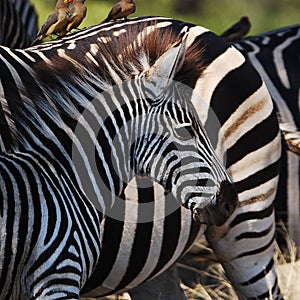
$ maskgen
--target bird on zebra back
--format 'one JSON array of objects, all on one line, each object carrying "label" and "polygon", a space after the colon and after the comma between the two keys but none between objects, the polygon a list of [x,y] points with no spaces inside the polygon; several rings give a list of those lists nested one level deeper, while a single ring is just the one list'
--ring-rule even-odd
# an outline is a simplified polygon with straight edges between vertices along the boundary
[{"label": "bird on zebra back", "polygon": [[72,0],[57,0],[57,1],[54,12],[51,13],[48,17],[46,21],[42,26],[38,32],[36,37],[32,44],[33,45],[47,37],[53,35],[57,35],[61,37],[65,35],[67,32],[67,27],[70,21],[69,10],[69,4],[74,1]]},{"label": "bird on zebra back", "polygon": [[[16,51],[1,46],[1,64],[4,70],[0,74],[1,91],[1,148],[5,151],[0,155],[1,177],[1,207],[5,207],[0,229],[1,241],[0,298],[49,299],[79,299],[79,292],[98,297],[135,286],[153,277],[174,263],[203,231],[207,224],[220,226],[229,219],[237,204],[236,192],[230,177],[216,155],[191,102],[193,89],[184,83],[198,80],[199,74],[206,66],[201,59],[195,61],[203,52],[203,48],[212,37],[203,41],[201,35],[208,30],[193,25],[162,18],[145,18],[113,27],[96,26],[56,42]],[[134,176],[140,182],[155,181],[165,189],[160,201],[154,203],[149,186],[141,184],[139,194],[148,198],[126,200],[125,190]],[[210,55],[217,56],[212,47]],[[191,49],[192,43],[198,47]]]},{"label": "bird on zebra back", "polygon": [[82,22],[86,15],[87,11],[87,9],[84,3],[86,1],[84,0],[73,0],[71,6],[71,7],[69,10],[69,22],[66,29],[67,31],[68,32],[72,30],[73,29],[78,29],[78,27]]},{"label": "bird on zebra back", "polygon": [[134,13],[136,9],[135,3],[131,0],[122,0],[118,2],[117,2],[110,11],[108,15],[100,24],[101,24],[111,21],[109,20],[114,20],[124,18],[126,19],[129,15]]},{"label": "bird on zebra back", "polygon": [[251,24],[248,16],[243,16],[238,22],[234,24],[228,29],[223,32],[220,36],[224,38],[227,41],[231,42],[240,40],[242,38],[247,35],[251,28]]}]

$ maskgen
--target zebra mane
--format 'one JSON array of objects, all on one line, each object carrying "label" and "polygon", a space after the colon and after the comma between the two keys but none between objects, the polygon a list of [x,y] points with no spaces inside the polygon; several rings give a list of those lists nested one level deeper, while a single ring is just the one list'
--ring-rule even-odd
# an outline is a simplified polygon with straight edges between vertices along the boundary
[{"label": "zebra mane", "polygon": [[[68,114],[73,114],[78,111],[77,106],[86,107],[89,101],[104,91],[115,85],[131,79],[142,72],[149,70],[156,60],[179,40],[181,30],[188,25],[195,26],[181,22],[176,26],[169,22],[168,26],[160,26],[156,19],[151,19],[147,22],[140,22],[134,21],[116,25],[95,26],[71,35],[58,42],[54,41],[40,45],[37,50],[42,52],[44,58],[32,65],[36,77],[43,94],[48,94],[44,109],[49,109],[49,101],[53,101]],[[187,48],[184,62],[180,69],[175,76],[176,80],[188,85],[196,81],[205,68],[205,63],[201,58],[205,47],[204,43],[200,38]],[[78,97],[78,91],[77,86],[85,97]]]},{"label": "zebra mane", "polygon": [[[154,17],[147,22],[142,19],[141,22],[135,20],[120,24],[95,26],[70,35],[63,39],[56,40],[23,50],[17,50],[13,52],[17,56],[20,52],[22,57],[30,57],[29,64],[21,63],[27,72],[29,68],[30,76],[21,73],[22,83],[18,88],[21,97],[8,100],[14,103],[15,108],[20,106],[26,108],[14,114],[9,111],[8,119],[10,123],[16,124],[16,128],[25,126],[29,119],[38,121],[39,115],[46,114],[58,124],[62,123],[62,114],[75,121],[80,118],[80,112],[89,105],[90,101],[108,89],[115,85],[131,79],[142,72],[147,71],[159,57],[180,40],[180,33],[184,27],[195,27],[195,25],[179,22],[174,27],[174,20],[166,19],[162,26]],[[205,68],[205,62],[201,59],[206,43],[200,38],[193,41],[191,45],[187,48],[184,62],[175,75],[175,80],[190,85],[195,83]],[[22,139],[21,131],[15,131],[16,140]],[[21,105],[14,102],[21,100]],[[27,80],[31,75],[34,79]]]},{"label": "zebra mane", "polygon": [[[149,23],[141,22],[130,22],[113,26],[95,26],[82,31],[78,34],[73,34],[62,40],[64,43],[60,42],[55,54],[48,56],[47,50],[51,44],[48,43],[40,48],[41,51],[45,50],[45,55],[48,59],[42,60],[33,67],[38,75],[47,73],[48,82],[49,76],[61,77],[65,79],[67,74],[86,76],[93,74],[97,76],[98,80],[110,85],[120,84],[122,81],[131,79],[138,74],[147,70],[154,64],[157,59],[178,41],[180,32],[186,24],[191,26],[191,24],[182,23],[177,29],[172,26],[161,27],[156,19],[150,19]],[[190,82],[193,76],[198,77],[205,67],[201,57],[205,45],[201,45],[199,41],[187,49],[184,64],[177,74],[176,80],[186,83]]]}]

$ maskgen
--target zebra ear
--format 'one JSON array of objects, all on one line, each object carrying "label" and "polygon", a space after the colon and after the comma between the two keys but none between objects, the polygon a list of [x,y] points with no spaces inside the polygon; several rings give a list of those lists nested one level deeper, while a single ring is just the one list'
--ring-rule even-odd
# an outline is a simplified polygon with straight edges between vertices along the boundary
[{"label": "zebra ear", "polygon": [[156,61],[154,65],[147,71],[145,79],[146,81],[146,87],[150,89],[152,95],[156,96],[160,96],[163,92],[172,82],[177,71],[183,63],[185,57],[186,47],[186,41],[188,33],[187,28],[184,28],[182,38],[178,41],[168,50],[160,57]]}]

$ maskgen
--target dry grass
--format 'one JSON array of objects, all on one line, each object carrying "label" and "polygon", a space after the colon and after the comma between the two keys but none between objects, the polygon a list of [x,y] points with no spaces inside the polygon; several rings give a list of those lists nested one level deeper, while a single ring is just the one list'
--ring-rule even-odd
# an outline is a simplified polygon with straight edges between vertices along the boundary
[{"label": "dry grass", "polygon": [[280,287],[285,299],[290,300],[300,300],[300,259],[299,254],[300,256],[300,251],[289,237],[287,232],[284,226],[282,224],[282,229],[285,233],[287,244],[287,250],[284,254],[277,245],[275,256],[274,257],[275,261],[275,265],[278,276],[279,283]]},{"label": "dry grass", "polygon": [[201,241],[196,243],[191,254],[187,254],[178,265],[181,277],[183,281],[182,287],[188,297],[189,300],[214,300],[218,299],[227,300],[239,300],[231,284],[228,280],[221,265],[218,261],[212,250],[205,245],[205,242]]},{"label": "dry grass", "polygon": [[[178,264],[181,277],[183,280],[182,287],[189,300],[239,300],[233,288],[225,275],[223,268],[218,262],[211,249],[204,246],[202,242],[195,244],[194,253],[198,253],[201,252],[201,255],[193,254],[186,255]],[[296,300],[300,299],[300,262],[299,255],[297,258],[297,251],[296,247],[286,232],[287,250],[283,253],[277,245],[276,252],[274,256],[276,268],[279,280],[279,284],[286,300]],[[127,300],[131,298],[125,293],[123,296],[118,296],[114,295],[109,297],[103,298],[103,300]]]}]

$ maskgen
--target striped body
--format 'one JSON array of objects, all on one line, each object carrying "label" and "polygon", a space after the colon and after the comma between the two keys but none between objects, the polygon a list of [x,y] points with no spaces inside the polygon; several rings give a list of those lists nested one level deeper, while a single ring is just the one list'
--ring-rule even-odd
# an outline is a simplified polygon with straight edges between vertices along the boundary
[{"label": "striped body", "polygon": [[[61,170],[59,164],[49,165],[49,161],[36,153],[22,153],[18,152],[14,154],[0,154],[0,185],[1,193],[0,212],[1,238],[0,249],[1,255],[0,266],[0,299],[78,299],[79,290],[93,271],[100,253],[100,226],[101,216],[80,191],[74,186]],[[83,245],[90,245],[84,248]]]},{"label": "striped body", "polygon": [[[199,59],[207,41],[213,39],[215,45],[225,51],[227,47],[222,40],[202,27],[162,18],[146,18],[119,25],[93,27],[60,40],[27,49],[23,51],[0,47],[1,149],[8,153],[3,155],[3,168],[7,168],[9,173],[18,164],[16,173],[23,174],[27,172],[27,167],[20,163],[20,156],[37,172],[29,177],[31,184],[41,181],[44,188],[67,191],[53,201],[59,206],[74,202],[93,207],[83,213],[93,215],[96,208],[104,214],[100,227],[100,234],[95,230],[89,235],[89,241],[81,244],[83,251],[97,253],[99,245],[89,242],[98,240],[101,249],[99,257],[89,256],[89,267],[81,263],[82,272],[77,281],[69,280],[64,283],[64,289],[71,289],[75,295],[84,285],[83,292],[98,296],[133,287],[158,274],[176,261],[206,227],[192,220],[198,210],[201,223],[202,212],[207,212],[207,219],[222,214],[220,226],[225,221],[236,204],[236,198],[228,175],[217,159],[190,101],[191,92],[201,73],[212,59],[220,54],[208,46],[206,59]],[[141,188],[138,193],[139,198],[127,199],[124,190],[133,175],[145,176],[160,183],[166,189],[158,200],[151,192],[153,187]],[[34,299],[43,292],[45,286],[50,284],[48,277],[39,279],[42,283],[25,292],[28,299]],[[99,228],[100,216],[88,217],[95,220],[93,225],[83,225],[77,222],[79,235],[82,241],[86,233],[83,229]],[[66,243],[62,250],[62,259],[66,258],[66,268],[70,270],[78,262],[68,258],[70,244]],[[11,286],[15,284],[13,280],[10,284],[5,282],[4,298],[12,298]],[[46,222],[38,209],[33,221],[29,215],[28,222]],[[181,84],[170,85],[166,77],[190,85],[186,91]],[[12,192],[5,201],[19,203],[18,197]],[[49,261],[42,267],[50,272],[57,266]],[[14,177],[6,175],[3,181],[4,189]],[[55,251],[55,244],[47,249],[47,256]],[[91,279],[87,279],[97,260],[97,264]],[[30,153],[37,155],[37,161],[31,162]],[[37,196],[43,206],[45,202],[40,192]],[[51,182],[43,181],[45,171]],[[242,59],[241,55],[233,49],[232,54]],[[30,193],[26,190],[23,197],[30,198]],[[144,184],[147,180],[137,177],[138,181]],[[164,35],[165,43],[157,43]],[[198,59],[197,64],[193,59],[196,52]],[[83,261],[81,252],[76,258]],[[169,75],[158,79],[158,74]],[[41,169],[41,160],[47,165]],[[269,98],[264,93],[263,97],[266,102]],[[48,297],[57,299],[53,289],[53,295]],[[12,240],[17,232],[10,233]],[[19,258],[14,260],[17,269]],[[182,203],[191,209],[182,208]],[[36,243],[41,240],[35,235]],[[61,293],[58,298],[67,297]],[[71,237],[77,229],[75,225]],[[58,174],[61,180],[56,182]]]},{"label": "striped body", "polygon": [[2,0],[0,3],[0,45],[1,45],[13,48],[25,48],[31,45],[32,42],[35,37],[37,30],[37,15],[35,10],[33,6],[31,5],[29,0]]},{"label": "striped body", "polygon": [[[237,189],[239,200],[239,206],[228,224],[229,228],[228,232],[218,228],[209,228],[206,236],[215,252],[221,261],[228,277],[239,294],[248,299],[264,299],[269,297],[273,299],[280,299],[274,267],[273,256],[273,246],[275,230],[273,204],[276,192],[281,151],[280,146],[281,140],[274,108],[269,98],[265,98],[265,86],[244,60],[230,59],[228,53],[224,53],[223,58],[229,68],[235,68],[235,72],[230,72],[215,62],[207,74],[207,79],[218,83],[220,79],[212,76],[216,70],[222,70],[221,74],[222,80],[220,86],[211,84],[211,88],[207,95],[208,102],[212,110],[216,115],[221,124],[221,132],[216,132],[208,128],[213,128],[214,118],[210,112],[201,118],[211,140],[215,142],[217,153],[221,153],[222,149],[226,148],[226,168],[231,175]],[[222,96],[224,104],[222,105],[216,100],[218,95]],[[228,83],[228,88],[222,87],[224,83]],[[234,91],[232,98],[227,96]],[[268,135],[262,135],[261,132],[268,132]]]},{"label": "striped body", "polygon": [[[283,131],[294,132],[299,131],[300,127],[300,97],[299,93],[300,85],[300,64],[299,60],[300,46],[300,24],[278,29],[245,39],[239,42],[234,44],[243,54],[249,58],[252,64],[258,71],[264,79],[276,106]],[[286,224],[290,236],[299,248],[300,242],[300,228],[299,224],[300,216],[300,164],[299,157],[293,153],[287,150],[286,145],[284,145],[283,157],[281,165],[281,172],[278,191],[275,202],[277,221],[282,221]],[[285,236],[281,237],[280,232],[278,232],[279,238],[284,238],[278,242],[284,242]]]}]

